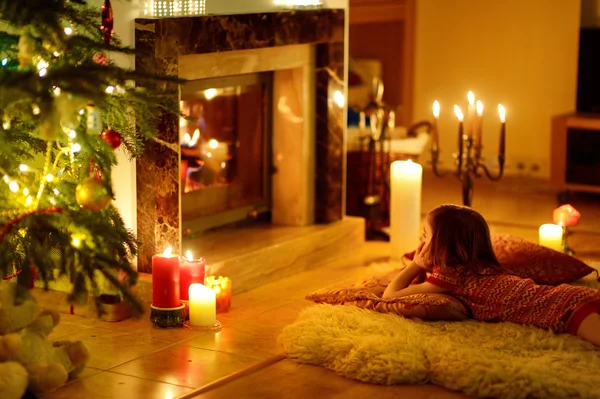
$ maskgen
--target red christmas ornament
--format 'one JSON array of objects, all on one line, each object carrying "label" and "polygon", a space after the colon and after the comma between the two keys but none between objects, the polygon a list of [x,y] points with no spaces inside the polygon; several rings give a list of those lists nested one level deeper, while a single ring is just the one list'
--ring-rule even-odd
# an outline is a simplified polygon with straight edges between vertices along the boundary
[{"label": "red christmas ornament", "polygon": [[92,59],[93,61],[94,62],[101,65],[106,66],[109,64],[109,60],[106,54],[99,52],[100,53],[95,53]]},{"label": "red christmas ornament", "polygon": [[109,128],[101,133],[102,138],[110,145],[113,150],[116,150],[122,143],[122,138],[120,134],[116,131],[110,127]]},{"label": "red christmas ornament", "polygon": [[110,42],[113,33],[113,29],[114,23],[113,14],[111,5],[110,0],[105,0],[102,9],[102,20],[101,29],[103,33],[105,43],[108,45]]}]

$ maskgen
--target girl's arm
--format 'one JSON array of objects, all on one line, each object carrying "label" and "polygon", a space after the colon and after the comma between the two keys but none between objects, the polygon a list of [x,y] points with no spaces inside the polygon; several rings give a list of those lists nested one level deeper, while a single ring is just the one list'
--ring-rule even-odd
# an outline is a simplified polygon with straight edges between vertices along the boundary
[{"label": "girl's arm", "polygon": [[384,292],[382,296],[384,298],[388,298],[393,296],[393,294],[399,291],[408,287],[414,279],[422,273],[422,269],[413,261],[394,278],[387,287]]},{"label": "girl's arm", "polygon": [[440,293],[449,292],[449,290],[440,287],[436,285],[432,284],[428,282],[424,282],[419,284],[414,284],[398,290],[394,292],[390,292],[386,289],[384,293],[383,298],[394,298],[407,296],[416,294],[431,293]]}]

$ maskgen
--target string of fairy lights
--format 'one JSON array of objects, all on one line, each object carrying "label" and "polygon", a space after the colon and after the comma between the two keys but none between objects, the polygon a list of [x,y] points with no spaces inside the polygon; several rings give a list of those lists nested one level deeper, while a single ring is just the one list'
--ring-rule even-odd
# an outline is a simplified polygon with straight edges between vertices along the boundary
[{"label": "string of fairy lights", "polygon": [[[75,127],[61,122],[61,128],[66,136],[66,147],[59,139],[53,140],[48,140],[47,144],[45,162],[42,169],[22,163],[18,165],[18,175],[12,174],[0,167],[0,173],[3,181],[11,192],[18,195],[15,199],[24,204],[25,212],[36,211],[45,192],[48,191],[48,201],[51,205],[55,206],[61,193],[57,188],[52,186],[66,169],[58,170],[60,161],[63,157],[67,157],[70,164],[70,171],[75,170],[76,154],[82,150],[82,146],[77,141],[77,132]],[[86,125],[87,133],[99,135],[102,131],[102,123],[99,110],[93,104],[89,104],[84,108],[79,109],[78,113],[77,122],[87,113]],[[39,55],[33,55],[32,61],[37,70],[38,76],[42,78],[47,75],[50,63]],[[71,233],[71,245],[76,248],[81,248],[87,235],[79,231]],[[27,176],[33,174],[39,174],[39,185],[37,191],[32,190],[27,184]],[[111,95],[123,94],[125,91],[122,87],[109,85],[105,88],[105,93]],[[0,61],[2,67],[19,66],[8,57],[4,57]],[[54,86],[51,93],[57,98],[68,94],[63,92],[60,87]],[[3,116],[2,123],[2,128],[8,131],[11,127],[11,121],[7,116]],[[31,107],[31,111],[34,116],[40,115],[41,111],[40,106],[34,103]],[[69,26],[64,28],[64,34],[68,36],[74,34],[74,29]],[[61,52],[55,51],[51,54],[57,58],[61,56]],[[54,149],[58,149],[55,156],[53,156]],[[80,202],[78,197],[76,202]]]}]

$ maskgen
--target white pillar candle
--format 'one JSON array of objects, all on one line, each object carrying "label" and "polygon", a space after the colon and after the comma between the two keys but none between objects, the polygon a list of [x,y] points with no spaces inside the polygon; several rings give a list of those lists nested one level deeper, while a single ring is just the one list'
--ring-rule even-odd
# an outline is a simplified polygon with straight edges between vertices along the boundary
[{"label": "white pillar candle", "polygon": [[562,252],[563,248],[563,229],[561,226],[554,224],[545,224],[540,226],[539,231],[539,244],[546,247],[550,248],[554,250]]},{"label": "white pillar candle", "polygon": [[189,288],[189,320],[191,326],[204,327],[210,327],[216,325],[216,295],[213,290],[201,284],[197,283],[195,284],[191,284]]},{"label": "white pillar candle", "polygon": [[402,255],[408,252],[415,250],[418,244],[420,230],[421,212],[422,166],[409,160],[407,161],[394,161],[391,165],[391,189],[390,212],[390,225],[391,255],[392,259],[401,259]]}]

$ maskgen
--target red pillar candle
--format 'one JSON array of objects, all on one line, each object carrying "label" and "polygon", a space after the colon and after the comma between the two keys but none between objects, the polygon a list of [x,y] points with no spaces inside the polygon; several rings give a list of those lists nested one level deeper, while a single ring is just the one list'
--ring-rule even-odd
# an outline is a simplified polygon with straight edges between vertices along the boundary
[{"label": "red pillar candle", "polygon": [[205,278],[205,286],[212,289],[216,295],[216,309],[217,313],[224,313],[229,311],[231,305],[232,287],[231,280],[227,277],[221,277],[209,276]]},{"label": "red pillar candle", "polygon": [[194,260],[191,251],[187,251],[185,258],[180,259],[180,288],[181,300],[189,301],[189,288],[191,284],[199,283],[204,285],[205,277],[205,259],[201,257],[201,258]]},{"label": "red pillar candle", "polygon": [[152,306],[159,308],[176,308],[181,306],[180,293],[180,276],[179,257],[171,253],[173,249],[169,248],[162,254],[154,255],[152,259],[152,277],[153,299]]}]

